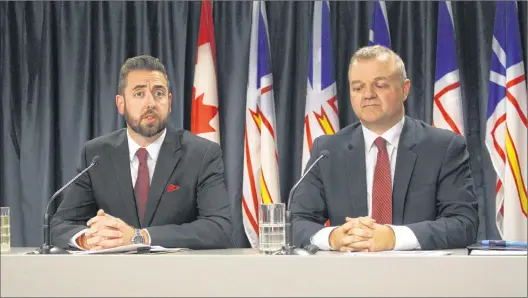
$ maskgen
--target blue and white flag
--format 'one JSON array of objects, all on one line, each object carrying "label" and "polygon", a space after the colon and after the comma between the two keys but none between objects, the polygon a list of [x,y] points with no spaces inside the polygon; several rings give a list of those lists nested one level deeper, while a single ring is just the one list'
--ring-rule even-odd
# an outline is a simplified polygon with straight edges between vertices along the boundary
[{"label": "blue and white flag", "polygon": [[492,50],[486,132],[486,145],[497,175],[496,194],[496,221],[498,229],[503,239],[512,240],[527,241],[528,230],[527,211],[528,148],[527,89],[522,52],[516,1],[497,1],[494,30],[492,45]]},{"label": "blue and white flag", "polygon": [[312,31],[312,35],[310,51],[306,102],[305,111],[302,165],[302,172],[304,172],[305,167],[310,157],[310,151],[313,141],[318,137],[324,134],[333,134],[339,130],[339,123],[336,85],[334,77],[334,72],[332,50],[332,43],[330,25],[330,7],[328,1],[314,1],[314,9]]},{"label": "blue and white flag", "polygon": [[456,47],[452,9],[450,1],[442,1],[438,3],[438,21],[437,40],[436,63],[433,111],[433,126],[450,130],[458,134],[464,135],[464,123],[459,71],[457,60]]},{"label": "blue and white flag", "polygon": [[258,212],[260,204],[280,203],[279,184],[278,158],[276,144],[275,109],[273,91],[273,80],[271,70],[271,60],[267,16],[264,2],[254,0],[253,7],[249,62],[249,72],[246,107],[246,123],[244,145],[243,193],[242,204],[243,222],[246,235],[253,248],[258,246],[259,225],[258,220]]},{"label": "blue and white flag", "polygon": [[387,11],[385,1],[376,1],[374,5],[373,13],[371,19],[371,23],[369,35],[369,45],[374,45],[378,44],[386,47],[391,49],[391,43],[388,19],[387,15]]}]

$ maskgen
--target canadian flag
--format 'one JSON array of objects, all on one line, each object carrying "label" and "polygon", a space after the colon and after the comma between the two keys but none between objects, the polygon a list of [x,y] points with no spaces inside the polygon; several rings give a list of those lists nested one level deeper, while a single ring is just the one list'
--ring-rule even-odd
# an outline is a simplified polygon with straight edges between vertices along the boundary
[{"label": "canadian flag", "polygon": [[210,1],[203,1],[201,7],[201,12],[199,33],[195,67],[194,82],[192,97],[191,120],[191,132],[197,135],[220,144],[219,125],[218,100],[217,90],[216,67],[215,59],[216,55],[212,11],[212,5]]}]

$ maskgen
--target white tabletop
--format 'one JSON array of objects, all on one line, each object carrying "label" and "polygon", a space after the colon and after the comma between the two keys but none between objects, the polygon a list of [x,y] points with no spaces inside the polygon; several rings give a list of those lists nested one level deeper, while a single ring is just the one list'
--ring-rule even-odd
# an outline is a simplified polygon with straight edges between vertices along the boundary
[{"label": "white tabletop", "polygon": [[379,296],[418,296],[527,297],[527,256],[467,256],[466,250],[453,250],[449,256],[411,256],[407,255],[351,256],[337,252],[320,252],[312,256],[277,256],[263,255],[252,249],[239,249],[188,251],[166,254],[116,255],[26,255],[20,254],[30,249],[14,249],[11,254],[1,256],[1,296],[144,296],[283,296]]}]

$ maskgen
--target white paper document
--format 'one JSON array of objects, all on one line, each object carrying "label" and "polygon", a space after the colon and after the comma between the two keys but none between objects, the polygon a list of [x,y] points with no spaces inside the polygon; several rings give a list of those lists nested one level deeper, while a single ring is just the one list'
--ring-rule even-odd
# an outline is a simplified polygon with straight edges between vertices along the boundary
[{"label": "white paper document", "polygon": [[175,252],[189,250],[185,248],[166,248],[159,246],[151,246],[144,244],[130,244],[132,245],[127,245],[114,248],[105,249],[96,251],[84,250],[86,251],[70,251],[70,253],[78,255],[101,254],[136,254],[141,253],[141,250],[146,250],[147,252],[149,247],[151,252]]},{"label": "white paper document", "polygon": [[471,251],[470,255],[473,256],[526,256],[528,255],[526,250],[479,250],[475,249]]},{"label": "white paper document", "polygon": [[348,252],[344,255],[349,256],[364,256],[368,257],[375,256],[403,256],[407,257],[409,256],[413,257],[414,256],[418,257],[427,256],[444,256],[452,254],[451,252],[438,250],[439,251],[423,251],[420,250],[416,251],[392,251],[370,252]]}]

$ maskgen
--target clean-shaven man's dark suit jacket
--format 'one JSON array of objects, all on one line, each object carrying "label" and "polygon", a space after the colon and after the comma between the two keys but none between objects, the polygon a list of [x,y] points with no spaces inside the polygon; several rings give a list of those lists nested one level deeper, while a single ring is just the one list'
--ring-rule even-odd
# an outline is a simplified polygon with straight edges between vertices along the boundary
[{"label": "clean-shaven man's dark suit jacket", "polygon": [[100,156],[98,164],[69,187],[52,221],[52,240],[54,244],[65,248],[69,247],[69,240],[77,233],[86,228],[87,221],[95,215],[99,208],[111,215],[120,218],[129,225],[136,228],[147,228],[151,238],[151,245],[158,245],[166,247],[180,247],[196,249],[225,248],[232,246],[231,238],[232,228],[228,197],[224,181],[224,171],[221,150],[218,144],[194,135],[187,131],[167,127],[166,135],[160,150],[150,187],[144,220],[140,223],[131,177],[127,136],[125,128],[87,142],[82,152],[80,170],[84,169],[96,155]]},{"label": "clean-shaven man's dark suit jacket", "polygon": [[[407,225],[414,232],[422,250],[458,248],[475,243],[478,224],[477,200],[474,191],[474,183],[470,172],[469,155],[467,151],[464,137],[443,129],[435,128],[406,116],[398,148],[393,187],[393,225]],[[313,144],[309,166],[320,154],[321,150],[329,150],[329,156],[318,164],[300,185],[292,199],[291,207],[295,244],[304,246],[310,244],[310,238],[323,227],[326,220],[330,218],[331,226],[343,225],[346,217],[359,217],[368,215],[365,151],[364,137],[361,126],[358,122],[343,129],[334,135],[325,135],[316,139]]]}]

